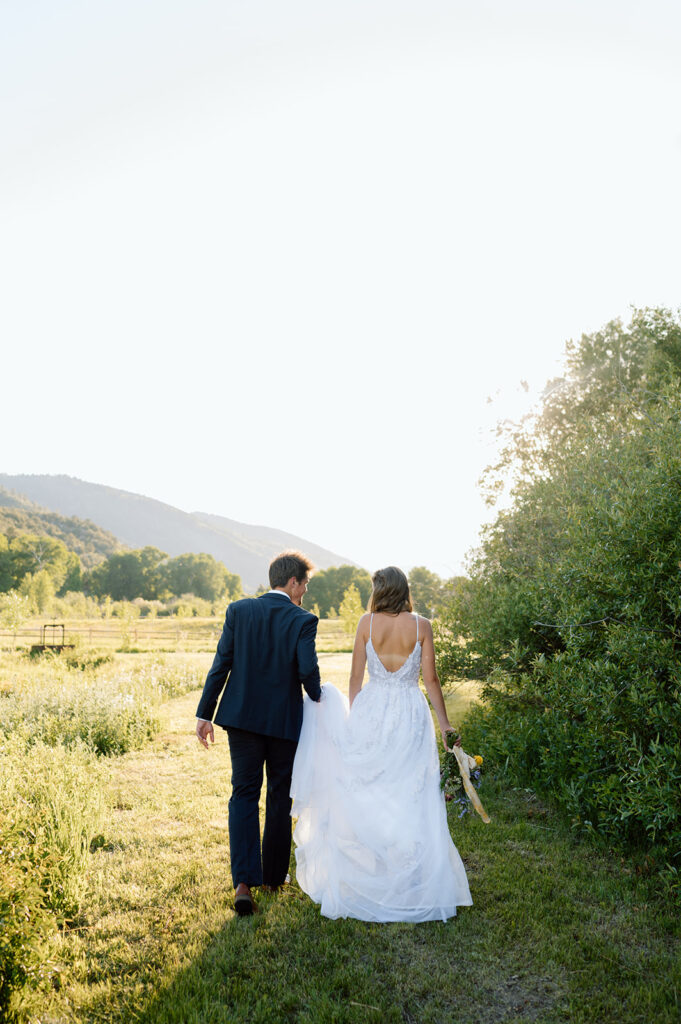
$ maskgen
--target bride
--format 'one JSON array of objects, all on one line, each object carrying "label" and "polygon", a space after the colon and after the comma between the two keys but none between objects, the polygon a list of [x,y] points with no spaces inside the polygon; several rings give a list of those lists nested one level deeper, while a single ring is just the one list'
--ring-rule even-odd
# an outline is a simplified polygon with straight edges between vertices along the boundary
[{"label": "bride", "polygon": [[[439,786],[439,761],[434,727],[428,705],[419,687],[420,670],[445,743],[451,732],[435,664],[431,622],[413,613],[407,578],[399,568],[389,567],[375,572],[368,613],[360,619],[354,645],[348,699],[331,684],[325,684],[318,704],[305,697],[302,729],[294,763],[291,792],[294,802],[297,879],[302,889],[321,906],[321,914],[330,918],[350,917],[366,921],[411,921],[444,920],[455,915],[457,906],[472,904],[464,865],[449,835],[444,798]],[[362,688],[365,667],[368,663],[369,683]]]}]

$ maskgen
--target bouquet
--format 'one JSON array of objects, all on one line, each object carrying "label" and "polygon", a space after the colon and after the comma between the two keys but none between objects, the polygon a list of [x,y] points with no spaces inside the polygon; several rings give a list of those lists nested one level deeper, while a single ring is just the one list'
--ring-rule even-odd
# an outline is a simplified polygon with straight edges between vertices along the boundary
[{"label": "bouquet", "polygon": [[455,802],[459,808],[458,818],[469,812],[471,804],[485,823],[489,823],[490,819],[485,810],[476,792],[481,780],[483,759],[480,755],[470,756],[460,747],[446,748],[441,757],[441,787],[445,795],[445,800]]}]

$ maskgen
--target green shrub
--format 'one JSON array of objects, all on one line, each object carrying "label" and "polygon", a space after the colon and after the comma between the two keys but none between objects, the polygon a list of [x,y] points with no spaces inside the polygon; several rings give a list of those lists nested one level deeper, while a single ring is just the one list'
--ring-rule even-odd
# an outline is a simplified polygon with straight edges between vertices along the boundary
[{"label": "green shrub", "polygon": [[69,669],[77,669],[83,672],[95,670],[104,665],[112,663],[114,659],[112,653],[106,651],[89,648],[85,649],[77,646],[75,650],[65,652],[62,656],[65,663]]},{"label": "green shrub", "polygon": [[[677,887],[681,860],[681,501],[681,385],[673,378],[654,394],[646,388],[639,404],[614,391],[619,404],[570,425],[570,430],[553,437],[548,427],[537,456],[540,466],[517,485],[514,505],[497,516],[470,562],[470,579],[453,593],[438,628],[439,668],[443,680],[464,675],[487,679],[483,704],[473,709],[466,723],[467,744],[475,746],[514,782],[551,798],[569,815],[576,830],[595,833],[638,850]],[[681,354],[681,329],[677,329],[674,343]]]},{"label": "green shrub", "polygon": [[134,693],[121,691],[116,681],[99,681],[87,687],[63,685],[44,691],[32,689],[8,695],[0,704],[0,733],[7,735],[17,732],[29,744],[36,738],[49,745],[85,743],[99,754],[108,755],[120,754],[138,748],[158,731],[159,723],[155,710],[149,703]]},{"label": "green shrub", "polygon": [[468,746],[483,751],[488,766],[505,775],[513,784],[527,786],[564,809],[576,831],[597,834],[647,853],[648,865],[668,875],[673,888],[678,889],[681,841],[681,696],[676,665],[663,686],[655,675],[604,659],[584,659],[572,650],[551,660],[539,659],[530,673],[515,676],[498,670],[484,687],[484,703],[473,706],[462,726]]},{"label": "green shrub", "polygon": [[80,655],[76,662],[79,668],[69,668],[69,656],[53,656],[50,662],[37,667],[35,677],[27,676],[0,700],[0,735],[20,734],[28,745],[37,739],[49,745],[72,744],[82,741],[101,755],[117,755],[140,747],[157,733],[160,725],[157,709],[160,703],[199,687],[203,679],[193,667],[169,665],[161,658],[146,660],[131,669],[117,669],[115,674],[107,678],[101,671],[113,671],[107,660],[103,666],[84,664]]},{"label": "green shrub", "polygon": [[87,596],[80,591],[69,591],[61,597],[56,598],[53,603],[54,615],[61,620],[66,619],[93,619],[101,617],[101,609],[99,603],[96,599]]}]

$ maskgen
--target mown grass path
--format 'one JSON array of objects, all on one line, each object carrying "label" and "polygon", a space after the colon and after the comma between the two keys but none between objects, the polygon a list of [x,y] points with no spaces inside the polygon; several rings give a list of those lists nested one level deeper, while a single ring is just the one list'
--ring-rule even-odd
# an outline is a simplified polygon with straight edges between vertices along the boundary
[{"label": "mown grass path", "polygon": [[165,704],[163,732],[144,749],[112,761],[110,783],[116,808],[93,864],[95,892],[82,922],[61,940],[61,982],[50,998],[43,993],[31,1006],[30,1020],[44,1024],[99,1021],[191,1024],[373,1022],[420,1024],[491,1024],[495,1022],[678,1022],[681,1018],[680,932],[675,908],[655,901],[621,861],[574,842],[569,834],[529,793],[506,793],[488,778],[482,795],[493,820],[488,827],[475,818],[451,822],[453,836],[467,866],[474,904],[448,923],[374,925],[323,919],[295,884],[276,897],[261,897],[255,918],[238,920],[232,912],[227,833],[229,758],[223,733],[208,754],[193,738],[196,693]]}]

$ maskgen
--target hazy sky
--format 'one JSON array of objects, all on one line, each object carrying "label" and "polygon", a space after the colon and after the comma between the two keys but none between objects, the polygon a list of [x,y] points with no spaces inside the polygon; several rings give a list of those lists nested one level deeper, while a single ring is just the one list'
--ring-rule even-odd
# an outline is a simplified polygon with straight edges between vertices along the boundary
[{"label": "hazy sky", "polygon": [[4,0],[0,7],[0,240],[2,372],[0,472],[68,474],[152,496],[178,506],[290,530],[367,566],[425,564],[446,576],[458,570],[485,514],[475,482],[494,452],[490,429],[498,417],[519,413],[529,401],[517,384],[529,380],[532,394],[556,371],[565,340],[629,312],[630,305],[680,305],[681,151],[681,8],[677,2],[458,0],[344,0],[308,2],[165,0]]}]

